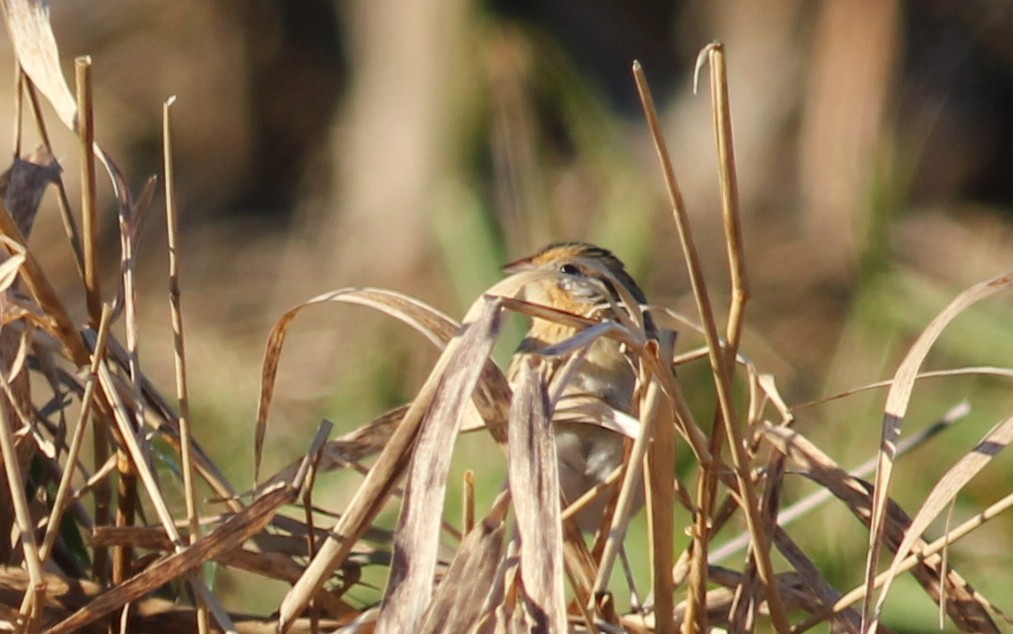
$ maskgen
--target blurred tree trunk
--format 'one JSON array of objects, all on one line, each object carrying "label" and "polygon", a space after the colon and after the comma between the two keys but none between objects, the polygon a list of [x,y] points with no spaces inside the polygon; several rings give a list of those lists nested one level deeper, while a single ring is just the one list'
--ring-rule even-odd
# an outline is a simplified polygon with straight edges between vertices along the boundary
[{"label": "blurred tree trunk", "polygon": [[435,191],[453,155],[454,139],[449,138],[460,50],[468,40],[464,31],[470,4],[467,0],[383,0],[342,4],[349,45],[350,83],[346,109],[340,120],[333,148],[338,175],[332,215],[319,227],[317,249],[321,256],[316,266],[339,278],[400,287],[428,266],[430,222]]},{"label": "blurred tree trunk", "polygon": [[799,149],[801,210],[808,238],[820,245],[822,256],[832,276],[838,278],[854,274],[862,249],[867,243],[871,191],[883,149],[889,143],[883,139],[884,112],[894,90],[894,72],[902,49],[900,9],[895,1],[866,0],[848,3],[824,2],[813,37],[813,53]]}]

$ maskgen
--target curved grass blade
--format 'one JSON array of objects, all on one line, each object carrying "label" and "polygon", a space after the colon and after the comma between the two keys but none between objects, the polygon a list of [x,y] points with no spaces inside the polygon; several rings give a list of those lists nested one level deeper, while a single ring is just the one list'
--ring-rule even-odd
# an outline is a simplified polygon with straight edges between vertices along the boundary
[{"label": "curved grass blade", "polygon": [[321,294],[289,310],[276,322],[269,336],[262,369],[261,388],[255,435],[255,464],[254,481],[258,479],[269,410],[273,395],[278,366],[288,328],[296,317],[306,308],[323,303],[336,302],[370,307],[395,318],[418,331],[437,346],[442,348],[459,326],[454,320],[433,308],[409,296],[386,290],[370,288],[349,288]]},{"label": "curved grass blade", "polygon": [[863,608],[863,631],[875,631],[886,593],[882,593],[873,611],[872,594],[880,555],[886,516],[888,492],[896,450],[896,446],[919,368],[935,342],[949,323],[965,310],[977,302],[1006,291],[1013,287],[1013,274],[1008,274],[979,283],[964,291],[929,324],[912,346],[897,370],[887,398],[884,415],[881,444],[874,487],[870,536],[865,582],[867,591]]},{"label": "curved grass blade", "polygon": [[973,450],[966,454],[939,480],[914,518],[895,554],[885,582],[882,587],[877,611],[881,609],[893,581],[904,559],[929,525],[950,503],[964,486],[1005,448],[1013,441],[1013,414],[989,432],[986,436]]}]

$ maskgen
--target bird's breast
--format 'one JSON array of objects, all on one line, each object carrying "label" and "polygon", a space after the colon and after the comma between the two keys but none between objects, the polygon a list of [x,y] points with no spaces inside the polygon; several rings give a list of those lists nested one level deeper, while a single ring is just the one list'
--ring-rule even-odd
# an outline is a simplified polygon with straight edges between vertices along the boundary
[{"label": "bird's breast", "polygon": [[573,381],[573,390],[601,397],[607,404],[626,413],[632,413],[632,402],[636,379],[635,370],[622,349],[620,343],[606,338],[601,338],[592,344],[585,356]]}]

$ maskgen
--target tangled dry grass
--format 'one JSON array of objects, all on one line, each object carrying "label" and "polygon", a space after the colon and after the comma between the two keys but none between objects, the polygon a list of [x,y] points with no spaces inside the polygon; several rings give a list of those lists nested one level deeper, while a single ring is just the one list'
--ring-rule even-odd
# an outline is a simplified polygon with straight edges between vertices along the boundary
[{"label": "tangled dry grass", "polygon": [[[726,320],[715,315],[684,206],[642,70],[633,69],[671,198],[698,310],[694,318],[650,307],[669,334],[654,342],[636,323],[597,322],[515,299],[526,279],[522,273],[493,286],[476,299],[461,322],[409,296],[381,289],[345,289],[321,295],[283,314],[268,338],[256,435],[258,465],[268,434],[273,391],[287,331],[304,308],[324,303],[365,306],[409,325],[442,351],[413,401],[333,440],[326,420],[301,459],[244,492],[228,481],[191,432],[174,210],[169,101],[164,108],[165,175],[170,263],[170,308],[175,331],[177,384],[154,386],[138,364],[134,273],[137,231],[152,198],[153,180],[135,197],[110,157],[93,141],[88,60],[79,59],[76,96],[65,86],[46,12],[33,0],[6,0],[6,20],[19,57],[20,93],[43,138],[48,138],[40,97],[80,139],[85,188],[78,215],[73,213],[49,146],[14,164],[8,174],[0,231],[6,258],[0,268],[4,327],[0,333],[0,440],[5,468],[0,489],[0,559],[0,618],[14,631],[235,631],[454,632],[488,631],[691,632],[721,625],[735,631],[799,632],[828,622],[833,631],[887,631],[878,619],[893,578],[909,573],[960,632],[995,632],[1011,620],[946,562],[947,546],[985,524],[1013,502],[1010,490],[976,516],[931,542],[923,534],[973,476],[986,467],[1011,440],[1013,416],[1001,420],[945,474],[913,515],[889,498],[892,467],[899,454],[933,438],[931,431],[899,443],[901,428],[926,355],[950,321],[969,308],[1013,288],[1013,273],[967,288],[926,327],[890,381],[873,484],[846,470],[793,426],[795,414],[778,392],[776,378],[738,351],[749,295],[738,221],[735,168],[723,49],[713,44],[700,57],[709,65],[733,302]],[[640,360],[641,433],[631,445],[628,464],[592,495],[608,496],[611,510],[590,544],[570,519],[587,498],[561,508],[550,424],[554,402],[534,366],[511,387],[490,356],[508,311],[577,325],[580,334],[545,353],[572,358],[598,336],[624,341]],[[791,520],[832,498],[870,529],[866,582],[848,593],[838,590],[792,537]],[[76,255],[88,310],[87,323],[76,324],[25,241],[43,192],[55,182],[71,246]],[[444,513],[450,461],[460,433],[491,434],[507,465],[508,483],[488,508],[478,508],[470,482],[460,523]],[[98,284],[95,226],[96,157],[107,168],[119,201],[121,285],[109,303]],[[255,615],[229,614],[202,573],[215,566],[236,568],[292,585],[284,600]],[[649,572],[650,588],[637,588],[630,577],[613,574],[629,536],[631,503],[637,486],[646,488],[649,554],[632,566]],[[676,368],[701,357],[710,363],[715,395],[712,421],[697,421],[684,399]],[[318,474],[341,469],[365,474],[335,522],[313,497]],[[384,567],[389,580],[379,606],[357,605],[347,597],[367,566]],[[780,500],[788,473],[816,482],[821,493],[784,509]],[[705,346],[675,354],[675,328],[700,330]],[[378,513],[400,504],[399,521],[391,535],[372,527]],[[942,375],[972,372],[1011,380],[1013,367],[987,367],[935,372]],[[743,549],[747,553],[737,568],[719,565]],[[689,534],[688,546],[677,551],[677,531]],[[691,466],[675,464],[679,445]],[[944,416],[940,427],[960,417],[959,409]],[[124,344],[113,331],[122,324]]]}]

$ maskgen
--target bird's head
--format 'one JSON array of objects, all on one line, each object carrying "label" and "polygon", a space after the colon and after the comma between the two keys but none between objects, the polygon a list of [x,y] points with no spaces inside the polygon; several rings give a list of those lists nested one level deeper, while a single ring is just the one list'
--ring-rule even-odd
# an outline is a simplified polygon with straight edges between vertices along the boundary
[{"label": "bird's head", "polygon": [[524,271],[543,271],[550,274],[540,277],[525,288],[525,295],[528,300],[577,314],[591,316],[610,306],[623,306],[630,300],[639,305],[646,304],[646,296],[626,270],[622,262],[609,250],[584,242],[571,241],[550,244],[531,256],[519,259],[504,266],[503,271],[507,273],[516,273]]}]

